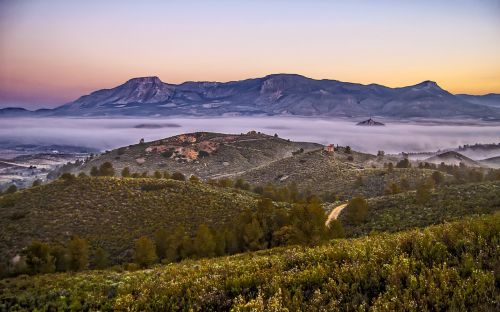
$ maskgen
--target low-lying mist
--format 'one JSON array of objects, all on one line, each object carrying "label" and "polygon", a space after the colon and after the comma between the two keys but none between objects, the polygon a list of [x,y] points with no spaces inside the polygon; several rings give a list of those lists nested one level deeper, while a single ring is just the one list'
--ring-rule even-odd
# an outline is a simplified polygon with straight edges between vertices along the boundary
[{"label": "low-lying mist", "polygon": [[484,143],[498,143],[500,139],[500,124],[459,125],[408,123],[388,123],[383,127],[370,127],[356,126],[355,121],[281,117],[228,117],[224,118],[180,118],[158,119],[84,119],[62,118],[0,118],[0,141],[13,141],[22,143],[51,145],[49,144],[75,145],[98,148],[103,150],[136,143],[143,137],[146,141],[163,138],[182,133],[201,131],[228,133],[243,133],[254,130],[270,134],[278,133],[279,137],[299,141],[307,141],[328,144],[350,145],[353,149],[373,153],[383,149],[386,153],[433,151],[440,149],[456,147],[463,144]]}]

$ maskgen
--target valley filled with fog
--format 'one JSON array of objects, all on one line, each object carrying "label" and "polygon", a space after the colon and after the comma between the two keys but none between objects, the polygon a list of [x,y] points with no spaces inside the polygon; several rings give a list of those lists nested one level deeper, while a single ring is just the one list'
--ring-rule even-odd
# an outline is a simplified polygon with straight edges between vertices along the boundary
[{"label": "valley filled with fog", "polygon": [[386,122],[386,126],[373,127],[357,126],[355,120],[340,120],[309,118],[275,117],[227,117],[223,118],[179,118],[157,119],[88,119],[66,118],[10,118],[0,119],[0,144],[26,144],[82,146],[104,150],[137,143],[142,137],[147,141],[164,138],[182,133],[201,131],[239,134],[254,130],[269,134],[277,133],[279,137],[297,141],[306,141],[327,144],[349,145],[356,150],[372,153],[382,150],[388,153],[434,151],[439,149],[454,148],[463,144],[486,143],[498,143],[500,139],[500,125],[495,123],[473,124],[402,123]]}]

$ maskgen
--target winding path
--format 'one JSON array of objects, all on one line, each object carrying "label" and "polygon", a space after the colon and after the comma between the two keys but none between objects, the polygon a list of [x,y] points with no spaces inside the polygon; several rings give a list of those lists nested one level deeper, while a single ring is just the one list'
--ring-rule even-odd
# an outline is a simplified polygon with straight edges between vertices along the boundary
[{"label": "winding path", "polygon": [[328,225],[331,221],[332,220],[336,220],[342,210],[347,206],[347,203],[340,205],[336,207],[332,210],[328,216],[327,220],[325,224]]}]

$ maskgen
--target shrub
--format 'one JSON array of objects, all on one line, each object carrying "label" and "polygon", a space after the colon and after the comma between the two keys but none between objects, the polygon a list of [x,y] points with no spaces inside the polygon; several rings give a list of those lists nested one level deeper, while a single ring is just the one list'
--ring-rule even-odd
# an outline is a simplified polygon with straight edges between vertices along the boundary
[{"label": "shrub", "polygon": [[185,181],[186,179],[184,175],[182,173],[178,172],[174,172],[171,176],[171,179],[181,181]]}]

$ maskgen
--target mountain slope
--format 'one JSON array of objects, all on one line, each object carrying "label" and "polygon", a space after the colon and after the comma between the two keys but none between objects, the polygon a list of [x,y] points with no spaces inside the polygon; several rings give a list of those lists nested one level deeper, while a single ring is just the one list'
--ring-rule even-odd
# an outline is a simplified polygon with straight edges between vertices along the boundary
[{"label": "mountain slope", "polygon": [[48,114],[54,116],[173,116],[181,115],[192,116],[257,115],[281,115],[339,117],[359,117],[378,116],[394,118],[410,118],[414,117],[433,118],[474,118],[493,119],[500,118],[500,108],[471,103],[440,88],[435,82],[425,81],[417,85],[399,88],[391,88],[374,84],[366,85],[330,80],[317,80],[294,74],[275,74],[264,77],[223,83],[217,82],[186,82],[179,85],[164,83],[157,77],[148,77],[134,78],[115,88],[99,90],[55,109]]},{"label": "mountain slope", "polygon": [[485,105],[499,108],[500,106],[500,94],[499,94],[489,93],[491,94],[481,95],[474,95],[460,94],[456,95],[457,97],[462,99],[468,102],[475,104]]}]

